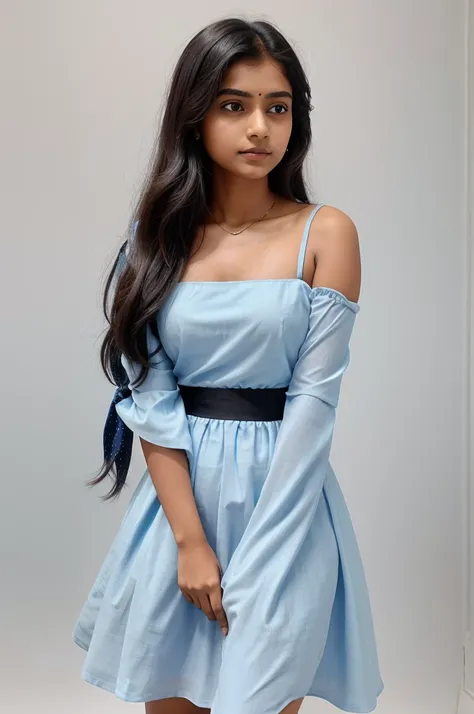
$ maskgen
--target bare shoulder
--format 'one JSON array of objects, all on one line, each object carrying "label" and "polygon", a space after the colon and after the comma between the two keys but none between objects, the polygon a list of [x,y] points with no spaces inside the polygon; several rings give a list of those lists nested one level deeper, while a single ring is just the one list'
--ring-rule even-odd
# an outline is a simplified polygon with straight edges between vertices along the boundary
[{"label": "bare shoulder", "polygon": [[358,231],[353,221],[345,212],[332,206],[324,205],[317,213],[312,223],[309,238],[309,246],[314,256],[315,268],[312,285],[332,288],[344,294],[349,300],[357,302],[359,298],[361,279],[361,264]]}]

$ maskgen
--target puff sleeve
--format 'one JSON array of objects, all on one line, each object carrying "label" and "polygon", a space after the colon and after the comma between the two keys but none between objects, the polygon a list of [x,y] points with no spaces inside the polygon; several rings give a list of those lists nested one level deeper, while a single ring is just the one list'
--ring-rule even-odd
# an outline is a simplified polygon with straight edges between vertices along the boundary
[{"label": "puff sleeve", "polygon": [[129,361],[123,354],[121,358],[121,363],[127,375],[129,383],[129,394],[115,404],[115,409],[121,420],[130,430],[151,443],[168,448],[185,450],[189,460],[192,454],[191,436],[184,406],[173,370],[173,364],[159,341],[147,326],[147,340],[148,354],[152,355],[148,374],[141,386],[134,386],[140,371],[139,365]]},{"label": "puff sleeve", "polygon": [[231,559],[223,581],[226,591],[226,611],[250,613],[257,600],[266,624],[272,623],[273,605],[278,598],[278,584],[268,570],[277,553],[281,563],[282,577],[296,557],[306,537],[320,500],[329,464],[329,458],[342,377],[349,363],[349,342],[359,305],[348,300],[342,293],[328,288],[312,288],[308,331],[299,352],[287,393],[287,399],[270,466],[258,500],[241,539]]}]

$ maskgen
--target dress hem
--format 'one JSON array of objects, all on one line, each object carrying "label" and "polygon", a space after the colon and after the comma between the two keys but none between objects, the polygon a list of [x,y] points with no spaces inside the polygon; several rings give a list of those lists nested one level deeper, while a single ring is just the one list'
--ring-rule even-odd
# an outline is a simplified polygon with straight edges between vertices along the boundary
[{"label": "dress hem", "polygon": [[[82,671],[82,679],[91,685],[96,686],[115,695],[119,699],[125,702],[132,703],[143,703],[170,698],[185,698],[199,708],[212,708],[212,701],[200,699],[190,692],[183,689],[175,689],[169,692],[163,691],[158,692],[148,695],[141,695],[141,697],[132,697],[122,692],[112,683],[108,681],[94,677],[86,671]],[[291,702],[302,697],[306,698],[309,697],[318,698],[327,701],[338,709],[349,714],[369,714],[374,711],[377,705],[377,700],[371,708],[349,708],[338,705],[335,701],[330,699],[314,690],[305,694],[293,695],[281,707],[280,711]],[[74,641],[78,646],[87,651],[88,647],[83,641],[74,636]],[[383,686],[376,695],[376,701],[384,689]]]}]

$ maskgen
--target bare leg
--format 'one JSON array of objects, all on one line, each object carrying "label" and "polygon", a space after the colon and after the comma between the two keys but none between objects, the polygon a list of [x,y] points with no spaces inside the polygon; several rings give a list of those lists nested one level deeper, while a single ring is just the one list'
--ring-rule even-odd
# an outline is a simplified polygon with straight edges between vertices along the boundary
[{"label": "bare leg", "polygon": [[211,709],[201,708],[195,705],[190,701],[184,698],[173,697],[149,702],[145,703],[145,714],[209,714],[210,710]]},{"label": "bare leg", "polygon": [[[188,700],[183,698],[169,698],[145,703],[145,714],[209,714],[211,709],[202,708],[198,707]],[[300,708],[305,697],[303,697],[289,703],[279,714],[298,714]]]},{"label": "bare leg", "polygon": [[280,713],[281,714],[298,714],[298,712],[303,702],[304,698],[304,697],[301,698],[293,701],[288,704]]}]

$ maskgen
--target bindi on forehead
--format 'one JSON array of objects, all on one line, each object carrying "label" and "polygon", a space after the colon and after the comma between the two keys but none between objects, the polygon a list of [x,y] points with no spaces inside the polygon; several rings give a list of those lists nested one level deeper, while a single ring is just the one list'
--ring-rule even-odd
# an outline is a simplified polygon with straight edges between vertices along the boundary
[{"label": "bindi on forehead", "polygon": [[[219,90],[216,97],[220,97],[225,95],[230,96],[235,96],[245,98],[253,98],[253,96],[250,92],[235,88],[226,87]],[[263,96],[267,99],[280,98],[287,98],[292,99],[292,93],[288,91],[284,90],[277,90],[264,94],[262,92],[258,92],[258,96]]]}]

